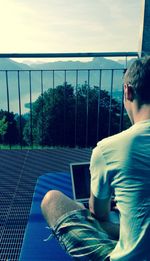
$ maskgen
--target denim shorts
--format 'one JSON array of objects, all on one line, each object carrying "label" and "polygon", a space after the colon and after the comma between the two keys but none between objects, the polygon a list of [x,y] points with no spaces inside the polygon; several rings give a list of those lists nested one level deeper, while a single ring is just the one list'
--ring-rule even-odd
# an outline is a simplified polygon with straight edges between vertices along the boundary
[{"label": "denim shorts", "polygon": [[88,209],[83,209],[79,210],[74,210],[67,213],[60,217],[54,227],[52,227],[52,233],[56,238],[59,242],[63,249],[75,260],[93,260],[98,261],[105,260],[109,260],[109,255],[116,246],[117,241],[111,239],[107,234],[101,227],[100,224],[90,212]]}]

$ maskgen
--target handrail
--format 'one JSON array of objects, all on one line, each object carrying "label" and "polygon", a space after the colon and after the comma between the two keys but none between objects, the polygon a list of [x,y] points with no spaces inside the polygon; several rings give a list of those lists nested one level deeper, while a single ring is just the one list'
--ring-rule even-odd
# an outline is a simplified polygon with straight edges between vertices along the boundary
[{"label": "handrail", "polygon": [[90,57],[121,57],[125,56],[126,57],[131,56],[133,57],[138,56],[138,52],[87,52],[83,53],[0,53],[0,58],[67,58]]}]

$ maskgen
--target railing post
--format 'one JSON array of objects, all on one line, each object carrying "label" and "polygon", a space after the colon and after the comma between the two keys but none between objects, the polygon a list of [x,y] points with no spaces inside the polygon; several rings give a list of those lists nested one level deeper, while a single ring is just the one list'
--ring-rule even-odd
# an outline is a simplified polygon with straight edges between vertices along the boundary
[{"label": "railing post", "polygon": [[6,69],[6,83],[7,97],[7,102],[8,114],[10,111],[9,98],[9,92],[8,79],[8,72]]},{"label": "railing post", "polygon": [[19,115],[20,129],[20,146],[22,150],[22,121],[21,116],[22,118],[21,113],[21,102],[20,87],[20,77],[19,70],[17,71],[18,73],[18,92],[19,106]]},{"label": "railing post", "polygon": [[77,144],[77,111],[78,97],[78,70],[76,70],[76,83],[75,87],[76,85],[75,89],[76,87],[75,92],[75,148]]},{"label": "railing post", "polygon": [[85,144],[87,148],[88,146],[88,129],[89,125],[88,127],[89,123],[89,96],[90,82],[90,70],[88,70],[88,80],[86,88],[87,88],[86,93],[87,93],[86,106],[86,135],[85,139],[86,137],[86,141]]},{"label": "railing post", "polygon": [[29,71],[29,84],[30,98],[30,141],[32,149],[33,147],[33,138],[32,131],[33,133],[32,128],[32,91],[31,76],[31,71]]},{"label": "railing post", "polygon": [[[7,105],[8,115],[10,111],[9,97],[9,91],[8,78],[8,72],[6,69],[6,85],[7,99]],[[11,144],[9,139],[9,146],[11,150]]]},{"label": "railing post", "polygon": [[98,100],[97,115],[97,143],[99,139],[99,134],[100,120],[100,107],[101,93],[101,81],[102,77],[101,76],[101,72],[102,72],[100,68],[99,73],[99,83],[98,96]]},{"label": "railing post", "polygon": [[119,131],[120,133],[123,129],[123,125],[124,113],[124,86],[122,83],[122,91],[121,104],[120,120],[120,124],[119,127],[120,125]]},{"label": "railing post", "polygon": [[53,88],[53,106],[54,104],[54,94],[55,82],[55,71],[53,69],[53,84],[52,82]]},{"label": "railing post", "polygon": [[112,97],[113,87],[113,83],[114,69],[112,69],[111,74],[111,82],[110,97],[109,111],[109,115],[108,130],[108,136],[110,136],[111,132],[111,117],[112,103]]},{"label": "railing post", "polygon": [[64,147],[66,144],[66,88],[67,84],[66,79],[66,70],[64,70],[64,131],[63,129],[64,133],[63,136],[64,134],[64,139],[63,137],[64,141]]},{"label": "railing post", "polygon": [[42,148],[44,144],[43,143],[43,138],[44,132],[43,134],[44,128],[44,118],[43,120],[44,116],[44,110],[43,112],[44,108],[44,99],[43,94],[44,94],[43,79],[43,72],[41,69],[41,90],[42,104],[42,118],[41,129],[42,143]]}]

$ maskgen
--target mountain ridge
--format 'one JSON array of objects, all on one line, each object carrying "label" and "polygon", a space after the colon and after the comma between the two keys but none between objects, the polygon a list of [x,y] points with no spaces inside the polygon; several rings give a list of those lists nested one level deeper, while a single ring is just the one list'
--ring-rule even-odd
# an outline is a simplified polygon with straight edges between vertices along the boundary
[{"label": "mountain ridge", "polygon": [[[20,63],[13,60],[9,58],[0,58],[0,70],[21,70],[44,69],[68,69],[72,69],[70,68],[77,69],[81,68],[90,69],[94,68],[99,69],[123,69],[124,67],[124,65],[122,63],[101,57],[96,57],[91,61],[84,62],[78,61],[63,61],[49,62],[37,64],[35,63],[31,63],[30,65],[26,63]],[[98,68],[95,67],[99,66],[98,67]]]},{"label": "mountain ridge", "polygon": [[[62,84],[66,81],[70,84],[75,87],[76,85],[76,72],[78,69],[78,85],[82,85],[89,80],[90,87],[99,86],[100,82],[100,69],[104,69],[102,71],[101,88],[110,91],[111,85],[112,73],[112,69],[114,69],[113,86],[113,90],[117,92],[121,90],[122,86],[122,74],[124,69],[124,65],[115,61],[101,57],[93,58],[93,60],[87,62],[75,61],[60,61],[35,64],[28,65],[24,63],[20,63],[15,61],[11,59],[4,58],[0,58],[0,109],[7,108],[7,92],[6,77],[5,70],[9,71],[8,72],[8,82],[9,92],[10,108],[14,111],[18,111],[19,106],[18,103],[18,96],[19,98],[18,88],[20,85],[20,89],[22,108],[22,112],[25,111],[24,105],[29,102],[30,98],[30,86],[32,90],[32,101],[36,100],[41,93],[43,83],[43,89],[44,91]],[[45,70],[42,75],[41,70]],[[66,70],[66,79],[64,73]],[[89,77],[89,71],[90,73],[90,79]],[[18,75],[18,70],[19,72],[19,78]],[[28,72],[31,71],[31,74]]]}]

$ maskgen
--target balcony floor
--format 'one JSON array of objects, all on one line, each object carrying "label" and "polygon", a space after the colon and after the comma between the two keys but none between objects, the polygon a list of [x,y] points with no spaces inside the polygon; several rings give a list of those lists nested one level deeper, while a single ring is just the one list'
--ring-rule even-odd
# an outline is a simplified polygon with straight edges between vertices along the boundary
[{"label": "balcony floor", "polygon": [[57,149],[37,150],[0,150],[0,214],[0,250],[1,248],[0,257],[0,261],[7,260],[18,260],[22,244],[24,234],[30,211],[34,189],[37,179],[39,176],[49,172],[57,172],[64,171],[69,172],[69,164],[72,162],[89,161],[91,154],[91,149],[78,149],[61,148]]}]

